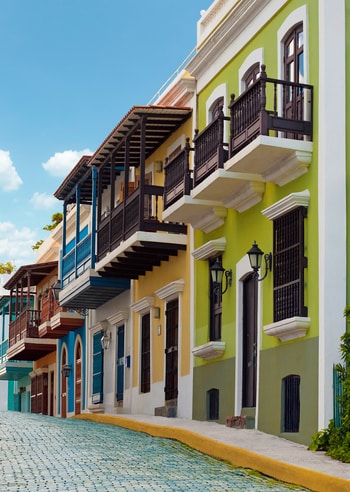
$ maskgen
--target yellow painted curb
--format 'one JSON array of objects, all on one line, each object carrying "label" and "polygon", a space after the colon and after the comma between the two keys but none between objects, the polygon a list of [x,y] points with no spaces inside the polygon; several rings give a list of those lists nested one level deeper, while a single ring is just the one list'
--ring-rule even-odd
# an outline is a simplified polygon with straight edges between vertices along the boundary
[{"label": "yellow painted curb", "polygon": [[138,421],[129,418],[103,414],[82,414],[72,417],[78,419],[85,420],[114,425],[140,432],[146,433],[155,437],[161,437],[176,440],[187,445],[192,448],[215,458],[226,461],[235,466],[252,469],[264,474],[277,480],[305,487],[316,492],[350,492],[350,481],[293,465],[281,462],[235,446],[226,444],[179,427],[165,426]]}]

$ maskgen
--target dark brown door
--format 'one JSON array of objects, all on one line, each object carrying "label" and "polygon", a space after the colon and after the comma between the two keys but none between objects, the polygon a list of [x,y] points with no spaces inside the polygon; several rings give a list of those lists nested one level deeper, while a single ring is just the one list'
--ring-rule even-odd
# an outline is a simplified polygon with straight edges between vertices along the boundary
[{"label": "dark brown door", "polygon": [[243,377],[242,384],[242,408],[256,407],[257,362],[257,281],[251,276],[250,276],[243,281],[243,336],[242,359],[242,373]]},{"label": "dark brown door", "polygon": [[52,416],[54,415],[54,371],[51,371],[49,374],[50,381],[49,390],[49,415]]},{"label": "dark brown door", "polygon": [[166,374],[165,375],[165,401],[173,400],[177,398],[178,392],[178,298],[167,303],[166,308],[166,336],[165,359]]}]

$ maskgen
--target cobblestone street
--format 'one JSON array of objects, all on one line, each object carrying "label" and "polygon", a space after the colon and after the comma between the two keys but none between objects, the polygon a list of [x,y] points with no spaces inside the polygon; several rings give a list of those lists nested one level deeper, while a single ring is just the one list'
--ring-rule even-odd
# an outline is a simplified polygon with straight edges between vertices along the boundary
[{"label": "cobblestone street", "polygon": [[[202,454],[174,441],[155,437],[111,425],[72,419],[62,419],[38,415],[12,412],[0,412],[1,445],[0,450],[0,492],[11,491],[69,492],[126,491],[246,491],[287,491],[291,489],[287,486],[231,466]],[[304,490],[295,486],[292,490]]]}]

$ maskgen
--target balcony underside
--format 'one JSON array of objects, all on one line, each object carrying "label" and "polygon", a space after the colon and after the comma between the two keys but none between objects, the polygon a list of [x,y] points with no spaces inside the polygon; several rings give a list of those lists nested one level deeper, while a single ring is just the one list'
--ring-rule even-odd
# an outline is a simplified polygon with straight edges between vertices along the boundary
[{"label": "balcony underside", "polygon": [[17,360],[34,361],[46,355],[55,351],[57,346],[56,341],[52,340],[48,340],[37,338],[24,338],[19,341],[13,345],[8,348],[7,355],[8,360]]},{"label": "balcony underside", "polygon": [[18,361],[15,360],[11,361],[7,361],[0,365],[0,380],[6,380],[17,381],[27,375],[32,371],[33,367],[33,363],[30,361]]},{"label": "balcony underside", "polygon": [[78,308],[95,309],[122,293],[130,288],[130,280],[123,278],[106,278],[99,275],[95,270],[89,269],[80,276],[72,281],[62,289],[59,295],[59,301],[61,306],[68,307],[73,309]]},{"label": "balcony underside", "polygon": [[84,318],[81,314],[74,312],[59,312],[51,318],[51,320],[40,325],[39,328],[39,336],[42,338],[61,338],[71,331],[73,331],[83,326],[84,322]]},{"label": "balcony underside", "polygon": [[215,229],[224,223],[224,220],[227,215],[227,211],[222,202],[192,198],[192,196],[184,195],[172,205],[163,212],[163,218],[166,220],[181,222],[189,224],[196,229],[202,230],[207,233]]},{"label": "balcony underside", "polygon": [[227,161],[224,166],[226,171],[250,174],[252,173],[261,175],[263,181],[277,184],[281,186],[290,182],[307,172],[309,166],[311,162],[313,146],[312,142],[308,141],[266,136],[260,135],[243,149]]},{"label": "balcony underside", "polygon": [[112,251],[102,258],[100,262],[96,264],[96,269],[100,275],[106,277],[115,277],[131,279],[137,279],[140,275],[145,275],[147,271],[152,271],[154,266],[160,266],[162,261],[168,261],[171,256],[176,256],[180,250],[186,250],[187,240],[187,236],[183,234],[175,234],[138,231]]}]

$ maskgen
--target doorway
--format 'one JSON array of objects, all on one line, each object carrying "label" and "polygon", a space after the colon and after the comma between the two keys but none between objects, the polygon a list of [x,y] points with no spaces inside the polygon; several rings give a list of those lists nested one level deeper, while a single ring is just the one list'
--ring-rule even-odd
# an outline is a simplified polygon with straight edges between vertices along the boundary
[{"label": "doorway", "polygon": [[178,311],[179,305],[178,298],[166,303],[166,336],[165,359],[165,401],[169,402],[177,399],[178,393],[178,319],[179,315]]},{"label": "doorway", "polygon": [[[66,419],[67,415],[67,379],[64,375],[62,371],[61,372],[61,417]],[[61,367],[65,366],[67,363],[67,352],[65,346],[62,350],[62,354]]]},{"label": "doorway", "polygon": [[75,415],[81,414],[81,409],[82,387],[82,365],[81,344],[79,339],[76,344],[75,357]]},{"label": "doorway", "polygon": [[257,375],[257,319],[258,283],[253,277],[253,275],[249,275],[243,282],[243,309],[242,342],[242,408],[256,408]]},{"label": "doorway", "polygon": [[122,402],[124,398],[124,366],[125,368],[124,361],[124,336],[125,330],[124,325],[118,328],[117,333],[117,350],[116,373],[116,397],[117,403]]}]

